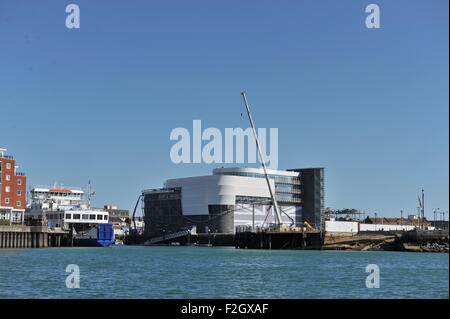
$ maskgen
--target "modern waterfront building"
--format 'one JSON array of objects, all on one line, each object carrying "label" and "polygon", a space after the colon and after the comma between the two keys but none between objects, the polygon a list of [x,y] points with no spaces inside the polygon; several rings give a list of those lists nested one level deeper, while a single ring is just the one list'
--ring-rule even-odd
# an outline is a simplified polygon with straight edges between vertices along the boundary
[{"label": "modern waterfront building", "polygon": [[18,224],[23,222],[24,214],[26,206],[26,178],[25,174],[17,171],[18,167],[15,162],[13,156],[5,154],[8,149],[0,148],[0,220],[10,224]]},{"label": "modern waterfront building", "polygon": [[[266,226],[274,222],[273,209],[269,191],[263,169],[259,168],[218,168],[213,170],[213,175],[186,178],[170,179],[165,182],[164,188],[158,189],[150,189],[142,191],[143,197],[145,228],[145,234],[156,233],[173,232],[189,227],[194,227],[198,233],[214,232],[223,233],[234,233],[236,227],[242,225],[257,227]],[[300,226],[306,221],[316,227],[320,227],[321,219],[321,213],[324,207],[324,168],[313,168],[312,169],[268,170],[269,181],[275,192],[275,196],[281,211],[283,223],[287,225]]]}]

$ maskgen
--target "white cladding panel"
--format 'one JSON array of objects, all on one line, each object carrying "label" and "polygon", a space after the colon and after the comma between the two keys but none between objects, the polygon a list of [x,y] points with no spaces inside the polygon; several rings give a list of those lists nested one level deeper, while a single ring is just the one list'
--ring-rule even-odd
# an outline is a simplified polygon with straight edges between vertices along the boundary
[{"label": "white cladding panel", "polygon": [[[410,225],[401,225],[379,224],[369,224],[347,221],[325,221],[325,230],[328,232],[337,232],[356,233],[359,231],[398,231],[402,230],[405,231],[412,230],[416,228],[416,226]],[[435,227],[428,227],[431,231]]]},{"label": "white cladding panel", "polygon": [[[242,173],[259,174],[264,175],[264,171],[263,168],[247,168],[236,167],[232,168],[217,168],[213,169],[213,174],[216,175],[231,173],[232,174],[238,173]],[[267,174],[270,175],[274,175],[290,177],[298,177],[300,173],[299,172],[289,171],[284,171],[267,169]]]},{"label": "white cladding panel", "polygon": [[354,233],[358,233],[358,222],[346,221],[325,221],[325,230],[328,232],[343,232]]},{"label": "white cladding panel", "polygon": [[[360,231],[393,231],[402,230],[406,231],[413,230],[418,226],[410,225],[400,225],[380,224],[367,224],[361,223],[360,226]],[[432,230],[436,228],[431,226],[426,227],[430,230]]]},{"label": "white cladding panel", "polygon": [[[169,188],[178,187],[182,187],[181,195],[183,215],[191,215],[208,214],[208,205],[235,205],[236,196],[270,197],[266,180],[263,178],[259,178],[225,175],[214,175],[210,176],[205,176],[167,180],[165,186]],[[269,179],[273,190],[275,189],[274,183],[273,179]]]},{"label": "white cladding panel", "polygon": [[[236,204],[234,212],[234,223],[235,227],[243,225],[259,227],[270,224],[275,222],[274,218],[273,207],[272,205],[263,205],[253,206],[249,204]],[[299,209],[295,206],[278,206],[282,211],[282,220],[285,225],[289,226],[296,221],[296,215],[301,213]]]}]

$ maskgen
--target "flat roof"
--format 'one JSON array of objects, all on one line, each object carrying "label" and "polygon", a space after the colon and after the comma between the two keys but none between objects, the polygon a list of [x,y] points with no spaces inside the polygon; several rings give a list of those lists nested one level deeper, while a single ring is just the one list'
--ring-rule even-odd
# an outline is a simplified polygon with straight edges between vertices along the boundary
[{"label": "flat roof", "polygon": [[[228,168],[217,168],[213,169],[213,174],[228,173],[247,173],[260,174],[264,175],[264,169],[262,168],[256,168],[236,167],[232,167]],[[286,170],[275,170],[267,169],[267,174],[270,175],[288,176],[293,177],[297,177],[300,173]]]},{"label": "flat roof", "polygon": [[68,188],[64,189],[53,189],[47,188],[38,187],[30,189],[33,192],[41,192],[58,193],[56,192],[65,193],[75,193],[79,194],[84,193],[82,190],[76,189],[72,189]]}]

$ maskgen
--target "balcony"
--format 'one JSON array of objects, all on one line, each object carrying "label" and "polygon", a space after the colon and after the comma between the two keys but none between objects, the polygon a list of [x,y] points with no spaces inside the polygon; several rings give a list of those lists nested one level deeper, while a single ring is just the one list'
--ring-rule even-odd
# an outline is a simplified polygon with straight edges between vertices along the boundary
[{"label": "balcony", "polygon": [[295,178],[282,178],[276,177],[275,179],[275,183],[278,184],[284,184],[297,185],[301,185],[301,181],[300,180]]},{"label": "balcony", "polygon": [[278,196],[275,196],[277,202],[292,203],[302,203],[302,199],[300,198],[290,198]]},{"label": "balcony", "polygon": [[302,191],[299,189],[289,189],[276,187],[275,190],[276,193],[294,194],[302,194]]}]

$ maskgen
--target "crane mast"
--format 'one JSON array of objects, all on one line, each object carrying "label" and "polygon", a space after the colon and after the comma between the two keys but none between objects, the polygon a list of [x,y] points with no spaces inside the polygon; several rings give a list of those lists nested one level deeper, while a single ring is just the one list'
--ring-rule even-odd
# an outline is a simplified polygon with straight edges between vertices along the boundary
[{"label": "crane mast", "polygon": [[247,113],[252,129],[256,144],[260,159],[260,161],[262,165],[269,190],[270,195],[273,203],[275,219],[275,223],[278,227],[282,225],[282,220],[279,208],[272,189],[267,172],[265,161],[262,151],[261,152],[259,141],[256,132],[253,120],[251,114],[247,99],[245,92],[241,92],[242,97],[246,108]]}]

